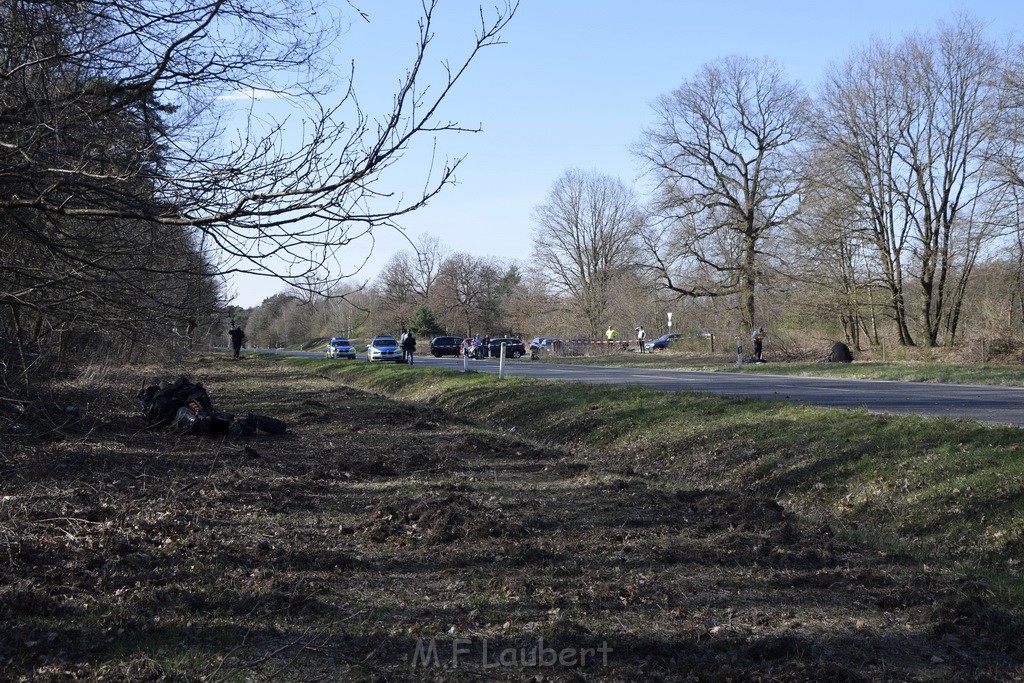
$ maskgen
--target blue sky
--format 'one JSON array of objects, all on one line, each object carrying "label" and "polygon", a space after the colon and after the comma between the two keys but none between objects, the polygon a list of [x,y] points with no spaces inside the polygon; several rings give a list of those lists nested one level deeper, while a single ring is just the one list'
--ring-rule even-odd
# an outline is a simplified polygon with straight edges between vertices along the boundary
[{"label": "blue sky", "polygon": [[[638,166],[628,150],[651,120],[651,102],[691,78],[704,63],[732,54],[775,58],[813,93],[828,64],[842,60],[873,37],[897,40],[914,31],[929,32],[964,11],[984,23],[992,40],[1024,42],[1024,4],[1008,0],[870,0],[854,2],[788,0],[715,2],[706,0],[522,0],[517,15],[502,35],[506,44],[484,50],[442,113],[442,118],[482,127],[482,133],[443,136],[437,141],[440,156],[466,156],[458,173],[458,182],[422,210],[403,218],[401,226],[412,239],[429,232],[455,251],[529,261],[533,208],[544,201],[553,183],[566,169],[577,167],[617,177],[643,191]],[[371,19],[355,19],[339,53],[355,62],[357,91],[365,108],[390,101],[388,95],[408,64],[414,45],[420,0],[350,0]],[[465,50],[479,21],[477,0],[441,0],[433,55],[427,66],[436,69],[442,59],[456,60]],[[421,185],[427,164],[422,154],[434,140],[424,138],[383,190],[411,194]],[[368,261],[356,279],[371,279],[396,251],[410,247],[398,234],[380,232]],[[232,283],[241,292],[233,303],[248,307],[283,289],[280,281],[246,279]],[[367,245],[353,247],[349,267],[367,258]]]}]

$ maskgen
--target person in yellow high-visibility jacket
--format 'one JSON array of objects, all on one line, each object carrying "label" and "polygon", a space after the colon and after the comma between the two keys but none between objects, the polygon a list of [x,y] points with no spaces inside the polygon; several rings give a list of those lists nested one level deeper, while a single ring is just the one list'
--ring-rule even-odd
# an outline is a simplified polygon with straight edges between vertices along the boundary
[{"label": "person in yellow high-visibility jacket", "polygon": [[611,342],[616,340],[618,336],[618,332],[611,326],[609,326],[606,332],[606,337],[607,341]]}]

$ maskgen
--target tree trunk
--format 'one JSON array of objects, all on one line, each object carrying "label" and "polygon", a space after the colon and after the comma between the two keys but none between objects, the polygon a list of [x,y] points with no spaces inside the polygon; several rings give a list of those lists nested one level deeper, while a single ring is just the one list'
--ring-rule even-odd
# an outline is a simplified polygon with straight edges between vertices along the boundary
[{"label": "tree trunk", "polygon": [[747,333],[756,327],[755,291],[756,283],[756,238],[749,234],[745,241],[742,292],[743,299],[742,310]]}]

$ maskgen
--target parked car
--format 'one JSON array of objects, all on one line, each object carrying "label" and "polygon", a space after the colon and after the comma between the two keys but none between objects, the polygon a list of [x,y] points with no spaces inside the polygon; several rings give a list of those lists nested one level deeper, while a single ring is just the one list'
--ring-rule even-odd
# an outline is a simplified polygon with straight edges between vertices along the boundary
[{"label": "parked car", "polygon": [[462,338],[451,336],[439,336],[433,338],[430,342],[430,353],[435,357],[439,358],[446,355],[457,356],[461,355],[464,341]]},{"label": "parked car", "polygon": [[531,340],[528,348],[532,359],[538,359],[542,353],[553,351],[560,347],[562,342],[559,338],[543,337],[538,337]]},{"label": "parked car", "polygon": [[644,347],[647,351],[663,350],[668,348],[674,340],[681,339],[683,335],[679,333],[666,333],[656,339],[645,342]]},{"label": "parked car", "polygon": [[391,361],[401,363],[403,359],[402,351],[395,337],[391,335],[376,335],[366,349],[367,362],[382,361]]},{"label": "parked car", "polygon": [[537,337],[532,339],[529,345],[529,349],[542,349],[549,348],[555,342],[560,341],[556,338],[548,337]]},{"label": "parked car", "polygon": [[712,339],[714,335],[710,332],[702,329],[684,333],[667,333],[656,339],[645,343],[645,350],[651,351],[658,350],[663,350],[669,347],[673,343],[681,339]]},{"label": "parked car", "polygon": [[326,356],[330,358],[346,358],[352,360],[356,359],[356,352],[347,338],[332,337],[327,346]]},{"label": "parked car", "polygon": [[499,358],[501,350],[501,344],[504,343],[506,347],[505,352],[507,358],[519,358],[526,354],[526,348],[521,339],[515,338],[496,338],[490,340],[489,347],[489,355],[493,358]]}]

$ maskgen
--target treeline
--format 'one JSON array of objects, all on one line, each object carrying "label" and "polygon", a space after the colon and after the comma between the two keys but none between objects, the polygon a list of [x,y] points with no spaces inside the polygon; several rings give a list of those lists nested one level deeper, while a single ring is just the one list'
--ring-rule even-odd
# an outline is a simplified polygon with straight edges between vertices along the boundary
[{"label": "treeline", "polygon": [[199,231],[174,221],[184,207],[162,190],[160,179],[170,163],[160,137],[172,126],[173,107],[159,103],[157,94],[126,87],[123,73],[105,60],[113,46],[123,45],[113,21],[83,11],[79,3],[0,3],[0,267],[0,329],[5,370],[25,359],[110,348],[126,350],[155,341],[154,331],[175,328],[183,338],[210,327],[210,315],[219,306],[219,289]]},{"label": "treeline", "polygon": [[883,346],[966,347],[980,339],[1011,346],[1024,334],[1022,201],[1024,197],[1024,49],[988,39],[978,21],[961,15],[933,30],[892,41],[874,40],[828,68],[815,93],[810,93],[772,60],[730,57],[712,62],[653,105],[653,123],[639,134],[634,150],[646,173],[636,187],[595,171],[567,170],[534,212],[529,265],[445,252],[434,240],[422,237],[414,252],[396,255],[361,299],[368,328],[393,330],[409,324],[432,331],[596,336],[607,326],[664,331],[671,311],[675,330],[704,327],[724,336],[744,335],[763,324],[779,339],[844,340],[856,348]]},{"label": "treeline", "polygon": [[[297,292],[274,295],[255,308],[238,314],[238,319],[246,322],[247,340],[258,346],[291,346],[336,335],[365,340],[377,333],[411,329],[424,341],[435,335],[475,336],[558,336],[562,337],[603,336],[603,329],[593,332],[588,311],[577,307],[572,299],[553,292],[538,270],[512,260],[474,256],[452,250],[435,237],[423,234],[411,248],[395,253],[374,280],[365,286],[340,287],[329,296],[310,299]],[[657,298],[651,281],[633,271],[623,271],[608,286],[608,298],[600,324],[621,330],[628,339],[637,325],[659,333],[668,329],[664,307],[670,304]],[[704,329],[716,319],[716,309],[705,302],[690,302],[683,311],[677,307],[672,330],[681,331]]]}]

